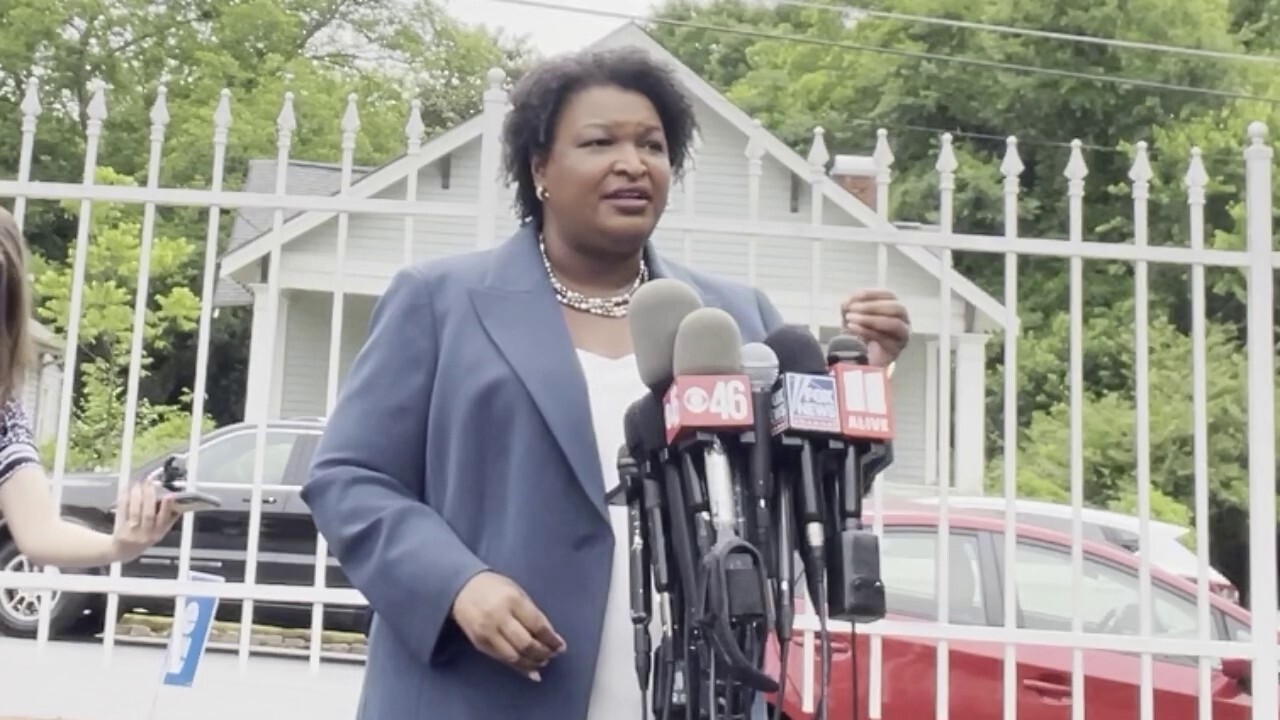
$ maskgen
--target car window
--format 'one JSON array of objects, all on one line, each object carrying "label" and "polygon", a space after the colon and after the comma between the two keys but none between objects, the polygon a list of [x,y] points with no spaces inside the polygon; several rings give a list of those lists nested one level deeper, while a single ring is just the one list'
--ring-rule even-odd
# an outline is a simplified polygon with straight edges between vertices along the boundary
[{"label": "car window", "polygon": [[[198,466],[198,483],[212,483],[242,485],[253,485],[256,448],[256,431],[245,431],[214,439],[201,449]],[[294,432],[268,431],[265,436],[263,485],[283,485],[285,473],[297,436]]]},{"label": "car window", "polygon": [[[1069,630],[1072,617],[1072,574],[1071,555],[1065,548],[1024,541],[1018,543],[1016,572],[1017,594],[1022,616],[1022,626],[1030,629]],[[1083,560],[1081,603],[1080,611],[1085,632],[1110,634],[1137,635],[1140,630],[1140,590],[1137,572],[1086,555]],[[1199,634],[1195,600],[1154,581],[1152,585],[1152,625],[1155,635],[1193,640]]]},{"label": "car window", "polygon": [[1232,616],[1226,614],[1227,634],[1227,639],[1232,641],[1241,642],[1251,642],[1252,638],[1251,629],[1248,625],[1244,623]]},{"label": "car window", "polygon": [[[902,529],[886,528],[881,545],[881,574],[886,590],[887,612],[926,619],[937,619],[937,588],[938,574],[937,570],[938,540],[936,529]],[[982,588],[978,541],[976,535],[952,531],[950,536],[949,559],[949,621],[956,624],[983,625],[987,623],[985,598]]]}]

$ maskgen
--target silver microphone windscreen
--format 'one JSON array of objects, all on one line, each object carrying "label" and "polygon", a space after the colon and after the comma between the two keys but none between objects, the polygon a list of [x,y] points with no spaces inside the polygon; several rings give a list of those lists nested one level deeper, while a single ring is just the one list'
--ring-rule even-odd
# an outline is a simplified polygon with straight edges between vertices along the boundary
[{"label": "silver microphone windscreen", "polygon": [[773,387],[779,374],[779,363],[777,355],[769,346],[759,342],[753,342],[742,345],[741,352],[742,362],[745,372],[750,380],[753,391],[766,391]]},{"label": "silver microphone windscreen", "polygon": [[743,372],[741,333],[734,318],[726,312],[717,308],[701,308],[690,313],[681,321],[675,336],[672,367],[675,376],[739,374]]},{"label": "silver microphone windscreen", "polygon": [[661,278],[645,283],[632,296],[628,310],[628,322],[638,369],[644,384],[656,393],[665,392],[673,377],[673,357],[676,339],[681,322],[692,312],[702,308],[701,298],[687,285],[673,279]]}]

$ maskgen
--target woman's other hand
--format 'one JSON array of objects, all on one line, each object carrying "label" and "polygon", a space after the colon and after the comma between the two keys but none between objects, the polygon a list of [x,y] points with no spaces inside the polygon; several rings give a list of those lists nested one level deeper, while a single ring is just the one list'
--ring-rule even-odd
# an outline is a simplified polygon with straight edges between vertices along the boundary
[{"label": "woman's other hand", "polygon": [[892,291],[881,289],[855,291],[842,306],[843,326],[846,332],[862,338],[868,346],[869,362],[872,366],[887,367],[893,363],[908,344],[911,336],[911,324],[907,310]]},{"label": "woman's other hand", "polygon": [[554,631],[549,621],[520,587],[510,579],[487,570],[476,575],[465,584],[454,602],[452,614],[455,621],[478,650],[507,665],[536,682],[542,681],[538,671],[553,657],[564,651],[566,642]]},{"label": "woman's other hand", "polygon": [[112,537],[112,553],[116,561],[127,562],[138,557],[147,549],[163,538],[172,528],[181,514],[174,506],[172,495],[161,496],[157,472],[139,482],[132,482],[125,486],[119,496]]}]

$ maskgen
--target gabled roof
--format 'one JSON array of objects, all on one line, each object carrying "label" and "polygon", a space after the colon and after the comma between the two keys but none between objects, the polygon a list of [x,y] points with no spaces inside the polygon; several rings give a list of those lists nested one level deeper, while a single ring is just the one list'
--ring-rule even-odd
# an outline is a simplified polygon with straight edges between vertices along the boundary
[{"label": "gabled roof", "polygon": [[[369,171],[358,181],[354,179],[348,194],[351,198],[370,198],[432,162],[451,153],[482,134],[483,115],[478,115],[437,136],[422,146],[418,153],[403,155],[375,170]],[[266,231],[226,252],[220,262],[221,275],[226,276],[242,268],[292,239],[320,226],[337,216],[336,212],[305,212],[284,223],[278,236],[270,228],[270,219],[267,223]],[[293,193],[291,177],[287,184],[289,191]],[[336,194],[337,188],[326,194]],[[268,216],[275,211],[267,210]]]},{"label": "gabled roof", "polygon": [[[671,67],[690,93],[747,137],[758,137],[766,153],[796,175],[809,178],[811,170],[807,161],[772,133],[759,131],[752,118],[672,54],[637,24],[629,22],[590,46],[594,48],[641,47]],[[371,172],[351,186],[350,195],[356,198],[373,197],[409,174],[481,136],[484,117],[477,115],[431,140],[416,155],[405,155]],[[225,277],[270,252],[273,248],[309,231],[336,217],[337,213],[309,212],[285,223],[278,237],[269,231],[227,252],[221,260],[221,274]],[[821,187],[823,196],[867,228],[895,233],[898,228],[828,177]],[[953,292],[971,304],[998,328],[1005,325],[1005,310],[1002,304],[953,269],[949,274]],[[940,257],[923,248],[906,246],[892,247],[934,277],[940,279],[944,270]]]}]

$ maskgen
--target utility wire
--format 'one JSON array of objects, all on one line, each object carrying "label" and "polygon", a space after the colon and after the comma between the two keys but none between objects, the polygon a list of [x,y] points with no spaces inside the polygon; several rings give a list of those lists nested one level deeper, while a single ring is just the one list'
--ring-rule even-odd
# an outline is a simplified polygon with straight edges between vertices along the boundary
[{"label": "utility wire", "polygon": [[989,32],[1131,49],[1234,61],[1263,63],[1280,65],[1280,57],[1269,55],[1254,55],[1156,43],[1042,30],[977,22],[868,9],[859,7],[843,6],[797,0],[775,0],[776,4],[794,7],[824,10],[855,18],[862,16],[945,26]]},{"label": "utility wire", "polygon": [[1280,99],[1256,95],[1133,78],[1119,77],[1050,68],[1044,68],[994,61],[867,45],[843,41],[793,35],[746,28],[734,28],[667,18],[640,16],[622,12],[562,5],[538,0],[493,0],[500,3],[631,21],[637,23],[650,23],[772,40],[782,41],[905,57],[920,60],[952,63],[1025,74],[1037,74],[1161,91],[1212,96],[1228,99],[1256,101],[1271,104],[1280,103]]}]

